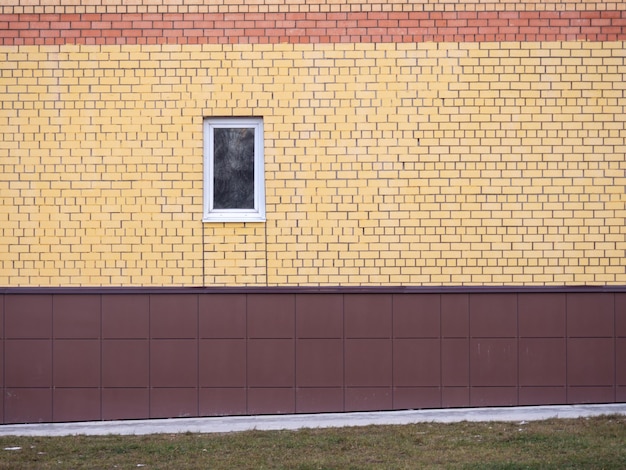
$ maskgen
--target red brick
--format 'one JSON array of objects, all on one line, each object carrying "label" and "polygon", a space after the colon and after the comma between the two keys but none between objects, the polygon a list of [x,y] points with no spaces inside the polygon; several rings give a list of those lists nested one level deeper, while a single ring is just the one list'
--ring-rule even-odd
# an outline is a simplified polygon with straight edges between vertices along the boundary
[{"label": "red brick", "polygon": [[301,21],[306,19],[307,17],[308,16],[304,13],[288,13],[284,16],[287,20],[296,21]]},{"label": "red brick", "polygon": [[532,11],[523,11],[519,12],[519,18],[532,20],[535,19],[540,18],[542,12]]},{"label": "red brick", "polygon": [[367,30],[365,29],[367,28],[352,27],[354,28],[347,28],[346,30],[346,34],[351,36],[355,36],[359,37],[365,35]]},{"label": "red brick", "polygon": [[618,18],[623,17],[624,13],[624,11],[610,10],[606,10],[608,11],[602,11],[601,13],[601,17],[604,18]]},{"label": "red brick", "polygon": [[127,29],[132,28],[132,22],[130,21],[114,21],[116,22],[112,22],[112,28],[115,29]]},{"label": "red brick", "polygon": [[107,37],[119,37],[121,34],[121,30],[111,29],[107,29],[109,30],[103,30],[102,32],[102,36]]},{"label": "red brick", "polygon": [[171,21],[154,21],[152,27],[155,28],[159,28],[164,30],[176,28],[181,28],[176,26],[175,26],[173,22]]},{"label": "red brick", "polygon": [[267,29],[276,27],[276,22],[272,20],[259,20],[257,21],[251,22],[254,27],[256,28],[260,28]]},{"label": "red brick", "polygon": [[92,29],[84,29],[82,30],[81,31],[81,37],[94,37],[102,35],[100,30]]},{"label": "red brick", "polygon": [[215,23],[215,28],[222,29],[230,28],[234,28],[235,27],[235,23],[234,21],[220,20],[216,20]]},{"label": "red brick", "polygon": [[38,34],[43,38],[53,38],[61,36],[59,35],[60,31],[58,30],[42,30],[44,31],[39,31]]},{"label": "red brick", "polygon": [[582,11],[581,14],[581,18],[590,18],[588,19],[595,18],[600,18],[601,16],[601,12],[599,11]]},{"label": "red brick", "polygon": [[327,16],[329,20],[340,21],[346,20],[348,16],[347,13],[343,12],[332,12],[327,14]]},{"label": "red brick", "polygon": [[194,21],[193,26],[194,28],[203,29],[213,29],[215,26],[215,22],[210,20],[197,20],[199,21]]},{"label": "red brick", "polygon": [[9,23],[9,28],[13,30],[24,30],[29,29],[29,22],[25,21],[13,21]]},{"label": "red brick", "polygon": [[163,35],[164,37],[173,38],[178,38],[182,37],[184,33],[182,29],[164,29],[163,31]]},{"label": "red brick", "polygon": [[188,42],[192,44],[191,39],[194,37],[199,37],[203,36],[203,31],[198,29],[190,29],[182,31],[181,35],[179,39],[183,40],[182,44],[186,43],[184,42],[185,38],[189,38]]},{"label": "red brick", "polygon": [[126,37],[137,37],[141,36],[141,30],[137,29],[126,29],[122,31],[122,35]]},{"label": "red brick", "polygon": [[610,26],[612,21],[608,18],[604,17],[601,18],[593,19],[591,19],[591,25],[593,26],[597,26],[601,27],[606,26]]},{"label": "red brick", "polygon": [[265,30],[260,28],[254,29],[255,28],[252,28],[248,29],[244,29],[242,35],[245,37],[257,37],[265,35]]},{"label": "red brick", "polygon": [[163,16],[162,14],[154,13],[144,13],[142,16],[144,20],[149,21],[157,21],[162,20]]},{"label": "red brick", "polygon": [[[478,34],[478,28],[474,27],[461,27],[463,28],[458,28],[458,33],[466,37],[474,36],[474,35]],[[464,42],[473,42],[472,40],[466,41],[464,39]]]},{"label": "red brick", "polygon": [[[209,16],[202,13],[188,13],[184,15],[185,20],[192,21],[203,21],[205,20],[205,16]],[[181,19],[182,17],[183,19],[183,15],[179,15]]]},{"label": "red brick", "polygon": [[485,11],[483,12],[479,12],[478,14],[478,18],[481,19],[485,19],[489,20],[496,19],[500,16],[499,15],[497,11]]},{"label": "red brick", "polygon": [[317,21],[316,23],[316,27],[319,28],[332,28],[336,27],[336,22],[334,21],[328,21],[325,20],[321,21]]},{"label": "red brick", "polygon": [[39,30],[40,29],[47,29],[50,27],[50,23],[46,21],[33,21],[29,23],[29,29]]},{"label": "red brick", "polygon": [[[295,11],[280,14],[275,6],[272,12],[181,13],[134,13],[40,14],[4,15],[1,23],[3,43],[50,43],[50,38],[55,38],[55,43],[78,42],[79,37],[100,39],[80,42],[120,43],[118,38],[123,36],[125,41],[139,44],[142,37],[151,38],[140,42],[159,43],[155,38],[167,38],[167,43],[207,43],[212,36],[214,42],[269,42],[263,38],[273,37],[273,41],[300,42],[391,41],[395,42],[428,41],[541,40],[546,38],[598,40],[608,37],[615,39],[626,36],[626,11],[473,11],[364,11],[354,12],[342,11],[338,8],[328,12],[309,12]],[[224,29],[232,30],[235,40],[225,34]],[[6,30],[22,31],[23,34],[8,34]],[[50,30],[63,31],[60,35]],[[67,30],[80,32],[67,34]]]},{"label": "red brick", "polygon": [[225,31],[225,35],[229,37],[230,38],[234,38],[239,36],[243,36],[244,31],[243,29],[231,28],[226,28]]},{"label": "red brick", "polygon": [[59,32],[61,37],[65,37],[68,38],[72,37],[77,38],[75,37],[80,37],[81,31],[82,30],[76,29],[67,29],[65,30],[60,30]]},{"label": "red brick", "polygon": [[84,21],[92,22],[95,21],[100,21],[101,19],[101,15],[99,14],[84,14],[81,19]]},{"label": "red brick", "polygon": [[484,35],[494,35],[498,33],[499,29],[499,28],[492,26],[481,26],[483,27],[479,27],[479,34]]},{"label": "red brick", "polygon": [[144,29],[143,32],[143,36],[147,37],[148,38],[155,37],[159,37],[163,36],[163,31],[158,29]]},{"label": "red brick", "polygon": [[153,25],[152,21],[138,20],[137,21],[133,21],[132,24],[133,29],[139,29],[137,30],[146,29],[150,29],[154,26]]}]

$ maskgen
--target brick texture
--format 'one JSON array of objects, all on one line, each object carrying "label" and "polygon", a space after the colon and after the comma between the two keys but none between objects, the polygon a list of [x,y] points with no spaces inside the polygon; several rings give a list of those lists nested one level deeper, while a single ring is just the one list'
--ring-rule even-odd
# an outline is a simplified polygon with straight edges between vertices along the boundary
[{"label": "brick texture", "polygon": [[[0,189],[0,286],[170,285],[579,285],[626,284],[626,197],[625,42],[616,39],[623,35],[624,4],[594,2],[499,2],[500,11],[478,3],[435,2],[423,4],[350,2],[339,12],[333,2],[263,2],[246,5],[227,2],[181,6],[179,2],[94,2],[87,6],[41,0],[3,7],[0,17]],[[214,116],[259,116],[264,118],[267,223],[203,223],[203,118]],[[406,21],[424,25],[425,32],[408,32]],[[548,42],[547,30],[562,40]],[[297,23],[302,31],[288,33]]]},{"label": "brick texture", "polygon": [[[1,285],[115,285],[522,284],[566,284],[625,283],[625,211],[624,43],[515,43],[244,46],[23,46],[0,51],[2,80],[0,211]],[[267,224],[202,224],[202,116],[257,115],[265,119]]]},{"label": "brick texture", "polygon": [[565,10],[533,11],[394,11],[340,12],[277,12],[189,13],[35,13],[4,14],[0,19],[0,44],[8,45],[61,44],[191,44],[282,43],[443,42],[525,41],[569,41],[573,40],[610,41],[626,39],[626,10],[572,11]]},{"label": "brick texture", "polygon": [[119,14],[136,13],[261,13],[277,11],[295,13],[354,12],[405,11],[525,11],[582,11],[605,10],[625,10],[626,6],[621,1],[611,0],[478,0],[469,1],[465,0],[346,0],[340,2],[333,0],[231,0],[227,1],[199,0],[194,1],[172,0],[91,0],[87,2],[76,0],[16,0],[0,6],[0,13],[43,13],[66,14],[100,13],[104,11]]}]

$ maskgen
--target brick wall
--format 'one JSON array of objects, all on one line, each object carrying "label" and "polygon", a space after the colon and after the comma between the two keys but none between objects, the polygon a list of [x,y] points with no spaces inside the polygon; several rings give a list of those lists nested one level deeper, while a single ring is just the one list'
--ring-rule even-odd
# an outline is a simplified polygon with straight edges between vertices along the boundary
[{"label": "brick wall", "polygon": [[[166,285],[461,285],[626,284],[626,179],[624,93],[626,14],[623,3],[600,2],[392,3],[260,2],[249,6],[226,2],[185,6],[168,2],[111,2],[89,5],[41,1],[0,8],[0,286]],[[203,117],[252,115],[265,118],[267,223],[202,223]]]}]

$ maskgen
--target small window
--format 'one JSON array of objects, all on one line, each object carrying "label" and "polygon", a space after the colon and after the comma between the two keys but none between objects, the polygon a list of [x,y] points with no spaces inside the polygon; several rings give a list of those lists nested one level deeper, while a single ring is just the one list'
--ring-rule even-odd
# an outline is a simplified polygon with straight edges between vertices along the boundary
[{"label": "small window", "polygon": [[220,119],[206,119],[204,124],[205,156],[204,221],[265,221],[264,170],[263,139],[263,119],[253,118],[222,118]]}]

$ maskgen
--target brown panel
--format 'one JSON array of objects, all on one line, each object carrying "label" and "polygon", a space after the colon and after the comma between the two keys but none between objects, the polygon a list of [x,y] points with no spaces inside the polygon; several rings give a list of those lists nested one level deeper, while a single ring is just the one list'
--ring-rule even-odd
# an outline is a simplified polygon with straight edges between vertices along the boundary
[{"label": "brown panel", "polygon": [[452,338],[450,339],[442,339],[441,350],[441,359],[442,381],[442,386],[469,386],[469,340],[458,338]]},{"label": "brown panel", "polygon": [[616,327],[616,337],[626,337],[626,294],[621,294],[617,293],[619,294],[615,294],[615,311],[616,317],[615,321]]},{"label": "brown panel", "polygon": [[296,333],[298,338],[343,338],[343,300],[344,296],[339,294],[300,294],[296,296]]},{"label": "brown panel", "polygon": [[571,404],[596,403],[610,403],[615,402],[615,391],[614,387],[568,387],[568,403]]},{"label": "brown panel", "polygon": [[474,294],[470,295],[470,333],[472,337],[479,338],[511,338],[517,336],[517,294]]},{"label": "brown panel", "polygon": [[378,411],[391,410],[393,406],[392,393],[391,387],[374,388],[370,387],[368,388],[348,388],[345,392],[345,411]]},{"label": "brown panel", "polygon": [[394,385],[403,387],[410,386],[439,386],[441,381],[440,347],[440,343],[439,339],[395,339],[393,346],[393,377]]},{"label": "brown panel", "polygon": [[101,300],[99,295],[84,295],[69,294],[65,295],[53,295],[53,330],[54,338],[96,339],[100,337],[101,320],[100,309]]},{"label": "brown panel", "polygon": [[149,317],[150,309],[149,296],[139,294],[105,295],[102,295],[102,337],[116,339],[130,338],[139,339],[149,337]]},{"label": "brown panel", "polygon": [[148,340],[142,339],[135,340],[129,339],[122,339],[118,340],[102,340],[102,387],[149,387],[149,344]]},{"label": "brown panel", "polygon": [[565,404],[567,403],[566,396],[566,387],[520,387],[519,392],[519,406],[546,405],[552,405]]},{"label": "brown panel", "polygon": [[246,342],[242,339],[212,339],[210,340],[200,340],[199,377],[201,387],[214,387],[229,388],[246,387]]},{"label": "brown panel", "polygon": [[465,338],[469,336],[469,295],[465,294],[442,294],[441,299],[441,329],[443,337],[458,338]]},{"label": "brown panel", "polygon": [[250,294],[247,299],[248,325],[248,338],[264,338],[268,339],[273,338],[294,338],[295,334],[295,299],[294,295],[286,294]]},{"label": "brown panel", "polygon": [[295,392],[293,388],[253,388],[248,390],[248,414],[280,414],[295,413]]},{"label": "brown panel", "polygon": [[198,296],[186,294],[159,294],[150,296],[150,334],[152,338],[159,339],[187,339],[196,338],[198,333]]},{"label": "brown panel", "polygon": [[191,387],[197,387],[198,361],[197,340],[174,339],[168,340],[152,340],[150,346],[150,375],[152,387],[178,387],[182,388]]},{"label": "brown panel", "polygon": [[14,387],[52,387],[52,344],[51,340],[36,339],[37,340],[5,340],[5,386],[9,388]]},{"label": "brown panel", "polygon": [[52,295],[6,295],[5,299],[4,326],[5,338],[10,339],[26,338],[35,339],[47,339],[52,337]]},{"label": "brown panel", "polygon": [[[7,340],[0,344],[0,387],[6,386],[4,416],[6,422],[164,417],[180,416],[340,411],[404,408],[517,405],[564,403],[600,403],[626,400],[626,343],[626,293],[501,292],[460,294],[381,291],[373,294],[361,289],[353,292],[323,293],[278,292],[192,293],[102,293],[4,294],[5,312],[0,294],[0,339],[3,313]],[[160,339],[148,340],[150,331]],[[150,318],[150,298],[154,309]]]},{"label": "brown panel", "polygon": [[5,297],[4,295],[0,295],[0,338],[4,340],[4,301]]},{"label": "brown panel", "polygon": [[567,333],[569,337],[612,337],[614,333],[615,322],[614,321],[614,294],[607,294],[573,293],[567,295]]},{"label": "brown panel", "polygon": [[519,333],[520,337],[565,337],[566,331],[566,294],[562,293],[522,293],[518,295],[519,317]]},{"label": "brown panel", "polygon": [[99,389],[81,388],[55,388],[53,395],[53,422],[59,422],[82,421],[92,421],[101,419],[100,408],[101,398]]},{"label": "brown panel", "polygon": [[150,418],[188,417],[198,416],[198,388],[154,388],[150,390]]},{"label": "brown panel", "polygon": [[[4,370],[5,366],[4,353],[4,342],[2,341],[4,338],[4,295],[0,295],[0,391],[4,394]],[[4,408],[3,401],[0,405],[0,424],[4,423]]]},{"label": "brown panel", "polygon": [[494,338],[492,339],[474,339],[470,341],[470,382],[472,386],[499,387],[517,386],[517,340],[513,339],[504,339]]},{"label": "brown panel", "polygon": [[442,387],[442,407],[447,408],[451,408],[468,407],[470,404],[469,387]]},{"label": "brown panel", "polygon": [[293,340],[285,339],[255,339],[248,342],[248,387],[293,387],[295,380],[295,346]]},{"label": "brown panel", "polygon": [[200,338],[246,338],[246,294],[203,294],[199,296],[199,334]]},{"label": "brown panel", "polygon": [[343,412],[343,407],[344,394],[342,388],[308,388],[298,388],[296,391],[296,413]]},{"label": "brown panel", "polygon": [[5,391],[5,424],[16,423],[27,423],[52,422],[52,388],[7,388]]},{"label": "brown panel", "polygon": [[567,364],[568,384],[572,386],[608,386],[614,384],[614,340],[611,338],[575,338],[568,340],[567,347]]},{"label": "brown panel", "polygon": [[566,343],[564,338],[524,338],[519,340],[519,381],[521,386],[565,386],[566,382]]},{"label": "brown panel", "polygon": [[393,325],[394,337],[403,338],[439,338],[440,334],[440,294],[395,294],[393,297]]},{"label": "brown panel", "polygon": [[247,413],[247,406],[246,389],[242,388],[201,388],[199,391],[199,410],[200,416],[210,416],[243,415]]},{"label": "brown panel", "polygon": [[296,385],[299,387],[341,387],[343,384],[343,341],[340,339],[301,339],[296,341]]},{"label": "brown panel", "polygon": [[439,387],[402,387],[393,389],[393,409],[413,409],[436,408],[441,407],[441,391]]},{"label": "brown panel", "polygon": [[626,386],[626,338],[616,338],[615,342],[616,352],[615,356],[616,360],[616,385]]},{"label": "brown panel", "polygon": [[56,340],[53,345],[53,387],[100,387],[100,341],[96,340]]},{"label": "brown panel", "polygon": [[517,389],[516,387],[471,387],[470,392],[470,405],[479,407],[490,406],[514,406],[518,404]]},{"label": "brown panel", "polygon": [[352,339],[345,342],[345,385],[349,387],[380,387],[391,386],[392,382],[392,344],[390,340],[378,339]]},{"label": "brown panel", "polygon": [[104,388],[102,391],[102,420],[145,419],[149,418],[149,390],[146,388]]},{"label": "brown panel", "polygon": [[345,318],[345,334],[346,338],[390,338],[392,333],[392,295],[386,295],[358,294],[346,295],[344,300],[345,308],[344,312]]}]

